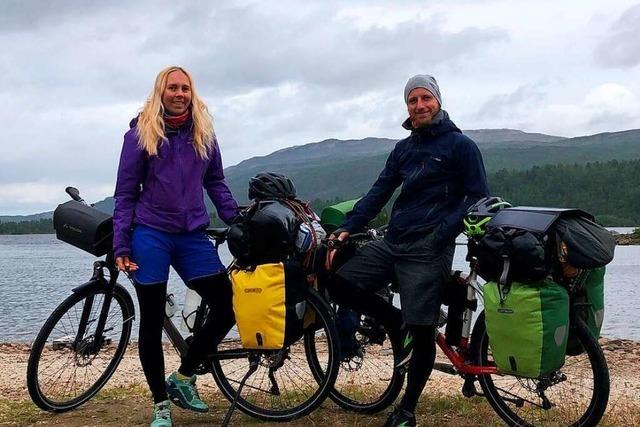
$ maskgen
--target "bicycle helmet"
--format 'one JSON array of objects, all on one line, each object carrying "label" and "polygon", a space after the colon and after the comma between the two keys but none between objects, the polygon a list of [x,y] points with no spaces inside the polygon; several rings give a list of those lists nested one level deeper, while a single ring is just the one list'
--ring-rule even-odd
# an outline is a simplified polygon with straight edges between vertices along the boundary
[{"label": "bicycle helmet", "polygon": [[274,199],[292,199],[296,198],[296,190],[294,184],[288,177],[283,174],[272,172],[267,172],[261,173],[250,179],[249,184],[248,197],[255,200]]},{"label": "bicycle helmet", "polygon": [[463,220],[464,228],[464,234],[470,237],[474,237],[483,236],[486,229],[486,225],[495,214],[501,209],[513,206],[508,202],[499,197],[484,197],[478,201],[468,209]]}]

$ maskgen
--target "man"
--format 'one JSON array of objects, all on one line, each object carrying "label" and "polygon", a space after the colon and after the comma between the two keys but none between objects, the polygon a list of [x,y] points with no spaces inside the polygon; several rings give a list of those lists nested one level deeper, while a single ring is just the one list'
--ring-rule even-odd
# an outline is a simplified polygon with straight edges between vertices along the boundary
[{"label": "man", "polygon": [[[385,426],[416,426],[415,409],[420,395],[432,370],[435,357],[435,333],[441,302],[441,291],[450,272],[455,245],[455,238],[462,230],[462,219],[467,208],[480,198],[488,195],[485,171],[481,155],[475,143],[460,131],[442,108],[441,94],[436,80],[430,75],[416,75],[408,80],[403,93],[409,116],[402,126],[411,132],[410,136],[398,142],[388,158],[384,168],[368,193],[356,204],[344,223],[334,234],[340,240],[346,240],[350,234],[361,230],[374,218],[389,200],[397,187],[403,185],[393,207],[387,233],[383,240],[366,245],[337,272],[336,297],[339,303],[375,317],[392,326],[394,339],[399,339],[403,346],[401,357],[396,360],[396,368],[408,363],[407,386],[401,402],[389,416]],[[401,304],[401,312],[374,294],[393,280],[398,284]]]}]

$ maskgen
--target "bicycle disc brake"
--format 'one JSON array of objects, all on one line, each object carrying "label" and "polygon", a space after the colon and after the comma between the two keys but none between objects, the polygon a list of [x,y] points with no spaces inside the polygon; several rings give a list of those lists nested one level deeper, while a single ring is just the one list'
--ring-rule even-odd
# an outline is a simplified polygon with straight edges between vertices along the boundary
[{"label": "bicycle disc brake", "polygon": [[268,377],[270,381],[271,385],[269,392],[276,396],[280,396],[280,390],[275,374],[277,370],[281,368],[286,360],[290,360],[289,352],[288,348],[264,356],[262,365],[268,368]]}]

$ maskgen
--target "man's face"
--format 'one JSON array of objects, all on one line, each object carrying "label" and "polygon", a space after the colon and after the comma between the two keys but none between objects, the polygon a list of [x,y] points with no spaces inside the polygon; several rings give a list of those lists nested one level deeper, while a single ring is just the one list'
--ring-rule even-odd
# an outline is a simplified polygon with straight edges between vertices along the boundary
[{"label": "man's face", "polygon": [[173,115],[179,115],[184,113],[189,107],[191,103],[191,88],[189,78],[182,72],[178,70],[172,72],[168,75],[166,85],[162,97],[162,102],[166,110]]},{"label": "man's face", "polygon": [[424,88],[416,88],[411,91],[408,96],[407,105],[409,116],[413,128],[419,128],[430,124],[433,118],[440,110],[440,106],[437,100],[430,91]]}]

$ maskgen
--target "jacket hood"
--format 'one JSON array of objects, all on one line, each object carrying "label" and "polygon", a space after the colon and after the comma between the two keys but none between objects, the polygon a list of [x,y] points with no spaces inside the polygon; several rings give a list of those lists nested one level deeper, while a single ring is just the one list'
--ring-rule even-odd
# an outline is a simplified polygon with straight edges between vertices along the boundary
[{"label": "jacket hood", "polygon": [[451,121],[447,112],[441,109],[434,117],[431,123],[424,127],[414,129],[409,118],[404,121],[402,125],[403,128],[409,130],[413,133],[429,133],[435,135],[452,131],[462,133],[460,129]]}]

